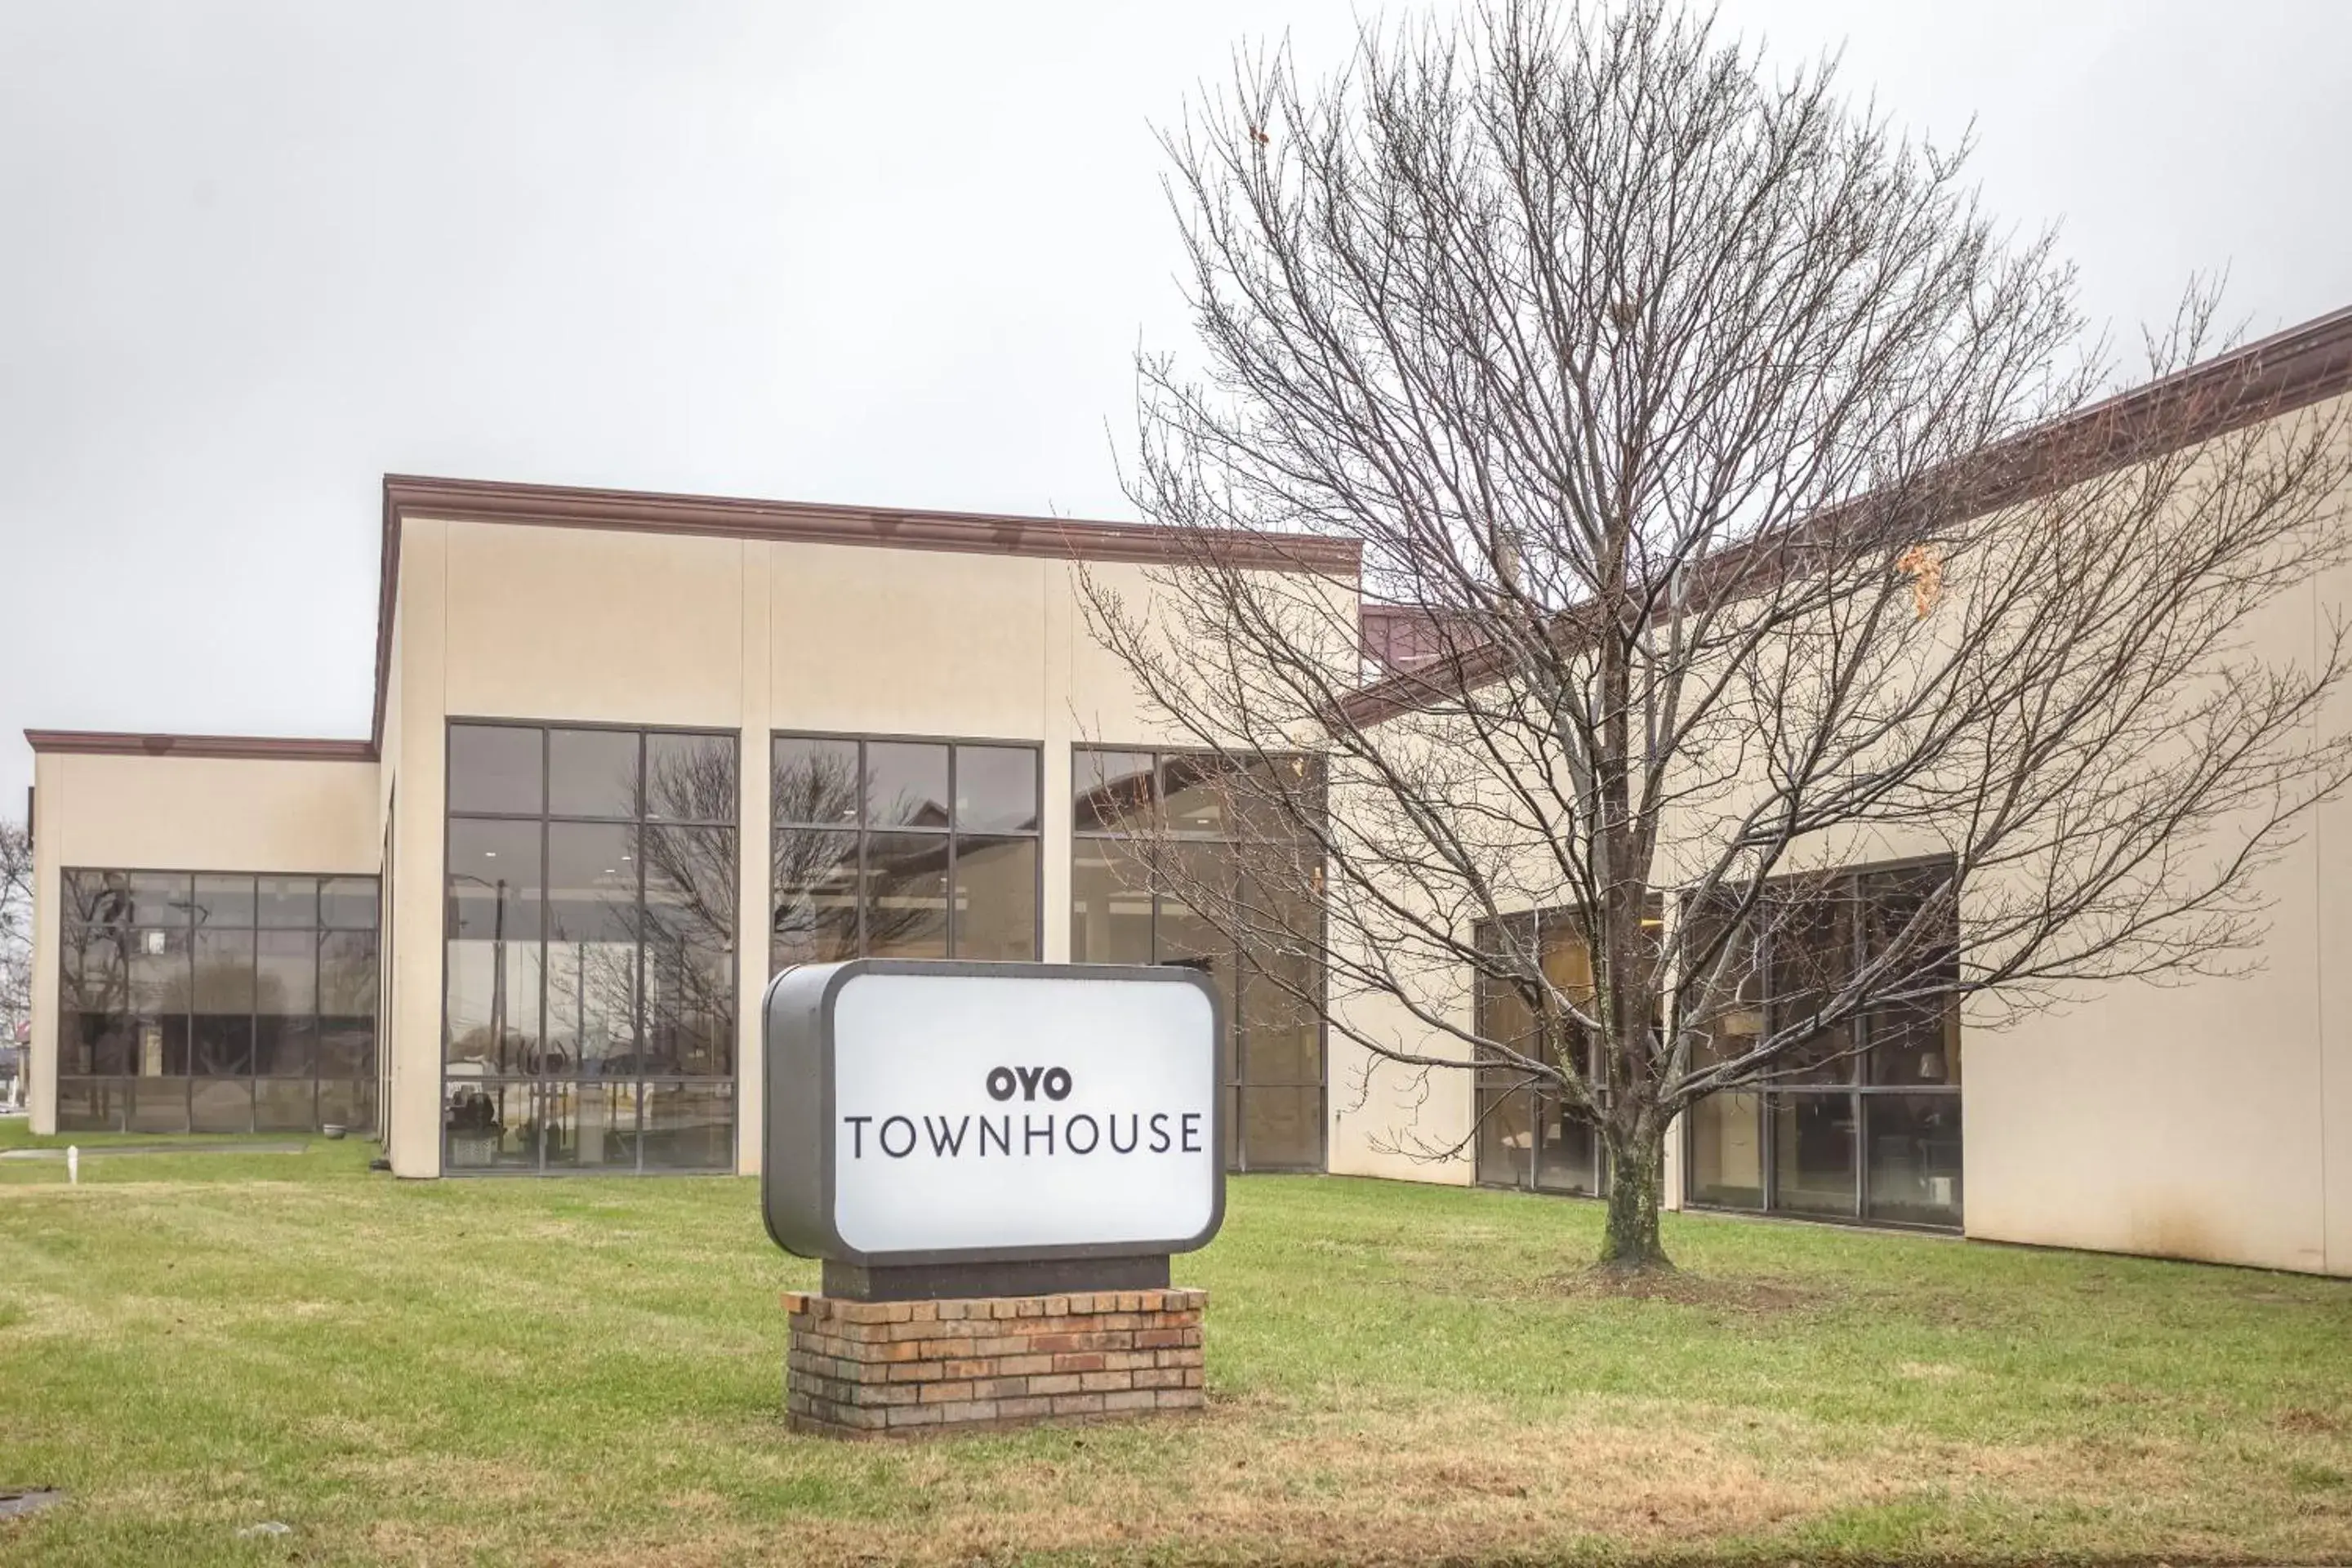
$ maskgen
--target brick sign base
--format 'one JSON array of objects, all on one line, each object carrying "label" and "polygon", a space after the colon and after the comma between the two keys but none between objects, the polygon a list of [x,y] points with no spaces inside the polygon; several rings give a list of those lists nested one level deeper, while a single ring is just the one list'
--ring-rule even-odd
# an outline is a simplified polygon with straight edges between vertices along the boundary
[{"label": "brick sign base", "polygon": [[786,1293],[782,1302],[791,1318],[786,1408],[793,1429],[832,1436],[866,1436],[992,1428],[1197,1408],[1203,1404],[1202,1289],[1145,1290],[908,1302],[856,1301],[817,1294]]}]

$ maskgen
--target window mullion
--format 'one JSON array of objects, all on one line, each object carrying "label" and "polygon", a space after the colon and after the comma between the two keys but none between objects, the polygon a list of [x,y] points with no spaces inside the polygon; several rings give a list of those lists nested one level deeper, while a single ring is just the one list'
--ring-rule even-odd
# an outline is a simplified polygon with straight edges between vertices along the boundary
[{"label": "window mullion", "polygon": [[247,1069],[245,1078],[247,1092],[247,1134],[257,1126],[257,1072],[259,1047],[258,1007],[259,989],[258,958],[260,943],[258,876],[255,878],[253,929],[248,934],[249,957],[248,973]]},{"label": "window mullion", "polygon": [[647,1008],[647,945],[652,924],[647,896],[646,842],[652,832],[646,820],[649,798],[648,746],[642,735],[638,744],[637,821],[629,828],[636,871],[634,918],[635,979],[633,1001],[632,1144],[635,1167],[641,1174],[644,1169],[643,1125],[646,1096],[645,1085],[651,1032]]},{"label": "window mullion", "polygon": [[549,1016],[549,889],[551,849],[551,834],[548,810],[551,794],[548,777],[551,763],[551,733],[543,727],[540,735],[541,750],[540,787],[541,796],[538,874],[540,902],[534,923],[534,943],[539,951],[538,981],[539,1004],[536,1019],[538,1044],[532,1078],[532,1092],[536,1100],[533,1114],[536,1171],[543,1173],[548,1168],[548,1123],[553,1100],[549,1078],[548,1023]]},{"label": "window mullion", "polygon": [[959,758],[962,748],[951,744],[947,747],[948,762],[946,815],[948,841],[945,899],[944,943],[947,956],[952,960],[958,955],[959,944],[956,890],[956,859],[958,851],[959,818],[957,790]]},{"label": "window mullion", "polygon": [[852,889],[856,956],[863,957],[868,953],[867,813],[866,790],[867,768],[867,742],[861,740],[856,742],[855,853],[855,872]]}]

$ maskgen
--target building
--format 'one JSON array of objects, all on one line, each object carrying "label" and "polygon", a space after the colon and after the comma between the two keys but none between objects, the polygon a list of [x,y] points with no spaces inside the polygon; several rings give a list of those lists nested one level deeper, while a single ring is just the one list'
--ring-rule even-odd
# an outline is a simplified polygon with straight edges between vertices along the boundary
[{"label": "building", "polygon": [[[1588,1138],[1540,1105],[1493,1105],[1467,1073],[1410,1083],[1251,989],[1252,959],[1124,867],[1139,810],[1203,857],[1224,853],[1214,793],[1087,629],[1087,584],[1143,595],[1163,538],[1149,527],[395,478],[384,480],[374,713],[364,741],[37,731],[36,991],[29,1097],[36,1128],[224,1131],[373,1125],[398,1175],[755,1169],[761,1116],[758,998],[774,966],[857,953],[1192,963],[1228,994],[1229,1162],[1238,1170],[1314,1170],[1589,1193],[1605,1179]],[[1687,1119],[1667,1171],[1675,1202],[2352,1275],[2352,803],[2336,803],[2268,879],[2277,928],[2260,975],[2162,991],[2126,985],[2019,1030],[1978,1036],[1955,1014],[1906,1036],[1895,1079],[1723,1099]],[[2284,410],[2352,390],[2352,312],[2336,313],[2190,374],[2259,377]],[[1243,564],[1293,575],[1357,608],[1353,547],[1300,539]],[[1405,665],[1423,651],[1409,613],[1369,606],[1360,646],[1330,650],[1350,668]],[[2307,643],[2352,584],[2327,580],[2291,597],[2267,634]],[[1481,1103],[1495,1113],[1468,1155],[1433,1163],[1395,1152],[1402,1119],[1440,1142],[1466,1133]],[[1866,898],[1903,897],[1899,866],[1853,868]]]},{"label": "building", "polygon": [[[1082,578],[1134,592],[1165,537],[1145,528],[389,479],[385,483],[375,714],[365,742],[33,733],[38,805],[35,1114],[40,1126],[213,1131],[376,1124],[401,1175],[484,1170],[751,1169],[760,1145],[758,1000],[772,964],[858,952],[1013,958],[1185,956],[1233,973],[1178,911],[1104,884],[1118,814],[1076,818],[1073,779],[1159,763],[1124,670],[1083,631]],[[1247,1001],[1234,1054],[1237,1163],[1323,1167],[1321,1052],[1263,1028],[1254,1055]],[[1307,563],[1353,603],[1354,550],[1307,542],[1270,569]],[[1183,810],[1182,758],[1161,772]],[[739,911],[773,906],[765,936]],[[1097,754],[1081,736],[1138,749]]]}]

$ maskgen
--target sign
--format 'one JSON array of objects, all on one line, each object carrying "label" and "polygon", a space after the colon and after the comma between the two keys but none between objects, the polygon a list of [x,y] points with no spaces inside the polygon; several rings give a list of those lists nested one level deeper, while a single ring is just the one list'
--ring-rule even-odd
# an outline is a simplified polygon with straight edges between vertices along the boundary
[{"label": "sign", "polygon": [[1223,1176],[1217,996],[1204,975],[1177,968],[861,960],[789,969],[770,984],[764,1004],[766,1124],[761,1200],[771,1237],[798,1255],[864,1266],[1163,1255],[1204,1246],[1223,1220]]}]

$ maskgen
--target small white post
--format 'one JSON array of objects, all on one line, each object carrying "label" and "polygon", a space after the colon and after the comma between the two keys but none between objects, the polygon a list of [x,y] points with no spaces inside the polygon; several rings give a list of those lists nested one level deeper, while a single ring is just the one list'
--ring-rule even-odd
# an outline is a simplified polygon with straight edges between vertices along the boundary
[{"label": "small white post", "polygon": [[79,1161],[78,1145],[69,1145],[67,1152],[67,1164],[69,1184],[79,1184]]}]

